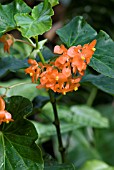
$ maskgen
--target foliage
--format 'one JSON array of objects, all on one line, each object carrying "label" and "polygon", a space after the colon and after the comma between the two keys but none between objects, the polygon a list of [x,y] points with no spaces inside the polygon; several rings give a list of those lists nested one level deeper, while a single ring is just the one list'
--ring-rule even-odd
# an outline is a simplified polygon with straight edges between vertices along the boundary
[{"label": "foliage", "polygon": [[[114,121],[113,114],[114,77],[114,43],[110,36],[105,31],[97,31],[88,24],[82,16],[76,16],[67,24],[56,31],[62,45],[56,45],[53,53],[46,45],[47,39],[39,41],[39,37],[52,28],[52,16],[54,13],[52,7],[58,4],[58,0],[45,0],[41,3],[37,3],[33,8],[29,7],[23,0],[15,0],[4,5],[0,4],[0,40],[1,44],[0,57],[0,170],[18,169],[27,170],[31,169],[36,170],[73,170],[77,169],[84,170],[96,170],[100,169],[105,170],[114,170],[113,147],[113,125]],[[15,30],[23,36],[18,38],[13,35]],[[102,101],[100,101],[100,95],[102,91]],[[32,78],[32,83],[29,78],[27,74]],[[76,102],[80,99],[80,105]],[[81,101],[86,98],[86,102]],[[45,146],[49,142],[49,147]],[[66,103],[63,102],[67,99]]]}]

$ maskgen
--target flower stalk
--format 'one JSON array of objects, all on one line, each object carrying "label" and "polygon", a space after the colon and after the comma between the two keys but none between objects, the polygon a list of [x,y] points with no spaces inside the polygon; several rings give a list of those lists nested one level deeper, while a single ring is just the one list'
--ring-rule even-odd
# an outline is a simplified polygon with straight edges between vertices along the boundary
[{"label": "flower stalk", "polygon": [[38,49],[38,54],[40,59],[43,65],[44,63],[45,65],[45,60],[39,48],[38,41],[38,36],[36,36],[35,39],[36,45],[36,49]]},{"label": "flower stalk", "polygon": [[[62,138],[60,128],[60,123],[57,110],[56,101],[55,97],[54,97],[52,92],[50,89],[48,92],[50,99],[50,101],[52,105],[54,116],[54,122],[53,123],[56,129],[58,141],[59,147],[59,151],[61,155],[61,162],[64,163],[65,159],[65,150],[63,146]],[[38,36],[35,37],[36,45],[36,49],[39,49],[38,54],[43,65],[44,63],[45,65],[45,60],[39,48],[38,43]]]},{"label": "flower stalk", "polygon": [[60,128],[60,123],[57,110],[56,104],[56,100],[54,96],[53,95],[51,90],[49,90],[50,101],[52,105],[54,116],[54,120],[53,124],[54,124],[56,129],[57,135],[59,146],[59,151],[61,155],[61,162],[64,163],[65,161],[65,148],[63,146],[62,138]]}]

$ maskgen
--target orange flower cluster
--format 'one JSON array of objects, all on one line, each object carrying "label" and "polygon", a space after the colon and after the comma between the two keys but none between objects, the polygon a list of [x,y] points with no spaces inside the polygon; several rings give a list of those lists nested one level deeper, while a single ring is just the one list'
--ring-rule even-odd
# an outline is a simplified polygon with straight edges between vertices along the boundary
[{"label": "orange flower cluster", "polygon": [[2,122],[10,123],[8,122],[13,121],[11,114],[5,110],[5,103],[2,97],[0,97],[0,126]]},{"label": "orange flower cluster", "polygon": [[91,58],[94,53],[95,49],[96,40],[93,40],[90,44],[86,44],[82,47],[81,45],[75,46],[73,46],[68,49],[63,45],[59,46],[55,46],[54,51],[54,53],[59,54],[61,55],[53,62],[51,62],[47,64],[42,65],[42,63],[38,63],[34,60],[30,59],[29,58],[28,63],[32,65],[24,71],[32,77],[32,82],[36,82],[38,79],[39,77],[40,81],[40,85],[37,86],[37,88],[42,88],[51,89],[55,92],[65,94],[70,91],[77,90],[80,85],[79,83],[86,69],[87,65],[90,61]]}]

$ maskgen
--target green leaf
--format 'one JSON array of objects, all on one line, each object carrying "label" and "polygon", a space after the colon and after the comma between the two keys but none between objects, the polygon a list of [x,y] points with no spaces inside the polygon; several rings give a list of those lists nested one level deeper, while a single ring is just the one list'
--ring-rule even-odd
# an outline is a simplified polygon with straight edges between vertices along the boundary
[{"label": "green leaf", "polygon": [[85,75],[82,80],[81,82],[83,83],[88,82],[92,83],[94,85],[101,90],[107,93],[114,95],[114,78],[112,78],[105,76],[101,74],[100,75],[96,75],[88,74],[89,75]]},{"label": "green leaf", "polygon": [[47,47],[45,45],[41,51],[43,56],[44,56],[45,60],[48,60],[54,58],[56,55]]},{"label": "green leaf", "polygon": [[20,96],[13,96],[15,97],[7,98],[6,101],[6,110],[11,113],[14,120],[14,121],[9,123],[9,124],[4,123],[3,126],[1,124],[0,129],[0,162],[1,170],[7,169],[10,170],[15,170],[19,169],[24,170],[32,170],[30,169],[39,170],[43,170],[43,163],[40,149],[35,143],[36,140],[38,136],[33,124],[28,120],[27,121],[26,116],[30,114],[32,110],[32,103],[27,99]]},{"label": "green leaf", "polygon": [[[32,53],[31,53],[29,57],[34,59],[34,57],[35,59],[38,53],[40,49],[41,50],[42,50],[44,45],[47,41],[47,39],[45,39],[43,40],[38,42],[38,49],[34,49]],[[39,60],[40,62],[40,59]]]},{"label": "green leaf", "polygon": [[91,42],[95,37],[97,34],[97,32],[88,24],[87,23],[83,18],[84,17],[78,16],[73,19],[66,25],[62,28],[58,30],[57,29],[57,34],[58,34],[62,42],[66,45],[67,45],[67,47],[75,46],[80,44],[83,45],[83,44]]},{"label": "green leaf", "polygon": [[74,168],[73,164],[68,163],[60,164],[58,162],[57,163],[55,159],[51,157],[51,155],[46,154],[44,158],[45,166],[44,165],[44,170],[75,170],[75,166]]},{"label": "green leaf", "polygon": [[[38,141],[43,142],[49,140],[51,137],[56,135],[56,131],[55,127],[52,123],[50,124],[46,124],[40,123],[33,121],[32,121],[39,135],[39,137]],[[66,122],[68,123],[65,123],[61,122],[60,126],[61,130],[62,135],[63,134],[73,130],[75,130],[80,127],[79,125],[75,125],[75,126],[74,128],[74,124]]]},{"label": "green leaf", "polygon": [[[0,82],[0,86],[7,87],[15,86],[13,87],[8,89],[7,94],[8,97],[10,97],[14,95],[20,95],[27,98],[32,101],[36,95],[46,95],[46,92],[42,90],[44,89],[38,89],[36,88],[37,84],[33,84],[30,79],[30,78],[26,79],[22,79],[22,80],[17,79],[5,82]],[[3,95],[5,93],[5,89],[4,88],[0,88],[0,95]]]},{"label": "green leaf", "polygon": [[45,166],[44,170],[75,170],[74,166],[71,164],[61,164],[59,165],[60,164],[57,165]]},{"label": "green leaf", "polygon": [[93,69],[102,74],[106,76],[108,76],[112,78],[114,78],[114,44],[113,40],[109,37],[109,35],[102,31],[99,31],[101,32],[97,35],[96,40],[97,38],[96,50],[91,60],[90,65]]},{"label": "green leaf", "polygon": [[99,128],[108,127],[109,123],[108,125],[108,119],[102,116],[101,116],[100,112],[99,112],[96,110],[90,107],[83,105],[81,106],[72,106],[70,109],[71,114],[70,114],[68,109],[60,110],[61,118],[62,119],[66,121],[75,125],[76,123],[76,125],[80,125],[81,128],[81,126],[94,127]]},{"label": "green leaf", "polygon": [[14,19],[14,15],[18,13],[29,13],[31,10],[32,9],[28,6],[27,5],[23,0],[14,0],[14,1],[6,5],[1,5],[0,3],[0,34],[4,34],[6,32],[16,28],[16,23]]},{"label": "green leaf", "polygon": [[[74,129],[78,127],[78,128],[81,127],[85,127],[83,126],[89,127],[104,128],[109,126],[109,124],[108,119],[102,116],[99,111],[96,110],[92,108],[85,105],[80,105],[82,106],[73,106],[69,108],[70,107],[63,107],[65,106],[58,107],[58,111],[59,117],[60,120],[66,123],[66,122],[70,124],[74,125]],[[49,103],[45,105],[42,110],[42,114],[43,114],[49,117],[52,121],[54,120],[53,116],[53,112],[52,107],[50,103]]]},{"label": "green leaf", "polygon": [[89,65],[95,70],[100,73],[106,76],[108,76],[112,78],[114,78],[114,54],[114,44],[113,40],[109,37],[109,35],[102,31],[101,30],[97,36],[97,32],[88,24],[86,22],[83,18],[84,17],[79,17],[76,17],[69,23],[65,26],[57,31],[57,33],[59,36],[62,42],[68,47],[75,46],[80,44],[82,45],[86,43],[90,43],[93,39],[96,39],[97,41],[96,47],[95,45],[96,50],[93,56]]},{"label": "green leaf", "polygon": [[38,35],[42,35],[42,34],[50,29],[52,25],[51,16],[53,15],[53,11],[50,4],[46,2],[42,3],[41,3],[33,8],[31,15],[27,14],[17,14],[15,15],[15,19],[19,28],[18,28],[21,32],[24,37],[28,38],[33,37]]},{"label": "green leaf", "polygon": [[[68,153],[68,160],[69,162],[73,162],[73,164],[78,168],[75,170],[79,169],[80,170],[80,165],[81,167],[83,163],[84,164],[87,160],[94,159],[101,159],[100,153],[96,149],[92,144],[90,143],[93,142],[93,143],[95,142],[91,140],[91,142],[88,138],[86,129],[85,128],[84,131],[83,130],[76,130],[72,132],[72,136],[70,138],[70,144],[67,151]],[[93,132],[92,130],[91,128],[91,132]],[[87,169],[90,170],[92,169]],[[85,131],[85,135],[84,132]]]},{"label": "green leaf", "polygon": [[38,109],[43,107],[46,103],[50,101],[50,100],[49,96],[43,96],[39,95],[35,97],[33,101],[34,108],[37,108]]},{"label": "green leaf", "polygon": [[109,166],[109,165],[104,162],[97,160],[90,160],[92,161],[87,161],[83,167],[82,166],[81,170],[114,170],[114,167]]},{"label": "green leaf", "polygon": [[28,64],[26,58],[25,60],[21,60],[10,56],[8,57],[0,58],[0,77],[1,77],[9,71],[15,72],[16,71],[23,68],[27,68],[28,66]]},{"label": "green leaf", "polygon": [[48,3],[49,1],[52,7],[60,3],[59,2],[58,0],[48,0]]},{"label": "green leaf", "polygon": [[[114,166],[114,159],[113,155],[114,151],[114,137],[113,133],[114,129],[114,105],[113,107],[112,103],[108,104],[104,103],[106,104],[98,105],[97,108],[102,114],[104,116],[108,118],[110,122],[110,128],[106,129],[96,129],[95,132],[95,143],[96,149],[100,152],[100,156],[101,155],[103,160],[105,161],[109,164]],[[106,148],[108,149],[103,149]]]}]

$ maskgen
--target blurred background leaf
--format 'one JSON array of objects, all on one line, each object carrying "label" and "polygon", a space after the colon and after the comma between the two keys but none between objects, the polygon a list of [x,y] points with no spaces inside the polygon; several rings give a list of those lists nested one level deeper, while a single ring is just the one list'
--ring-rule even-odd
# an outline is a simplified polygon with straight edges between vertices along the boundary
[{"label": "blurred background leaf", "polygon": [[97,160],[93,160],[91,161],[87,161],[83,167],[82,166],[81,170],[90,170],[88,169],[93,170],[114,170],[114,167],[109,166],[109,165],[104,162]]}]

